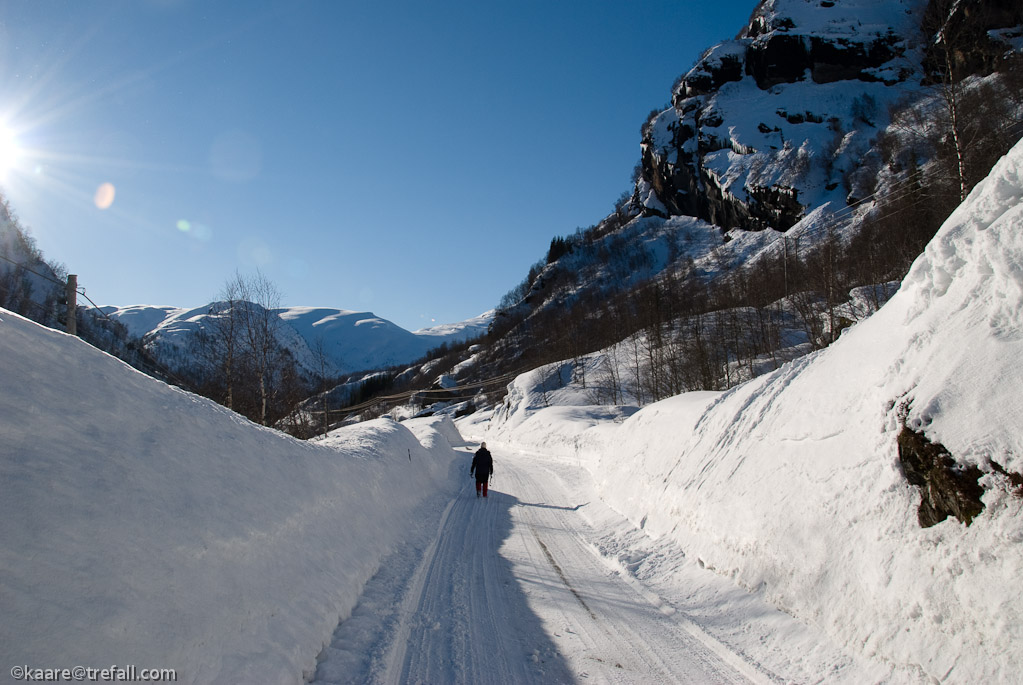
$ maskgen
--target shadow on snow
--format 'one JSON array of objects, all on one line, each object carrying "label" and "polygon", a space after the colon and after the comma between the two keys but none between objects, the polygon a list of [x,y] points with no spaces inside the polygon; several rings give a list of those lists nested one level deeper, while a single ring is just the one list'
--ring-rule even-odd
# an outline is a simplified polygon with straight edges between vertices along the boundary
[{"label": "shadow on snow", "polygon": [[[585,505],[567,507],[521,502],[512,495],[491,489],[489,498],[477,498],[471,480],[458,492],[426,572],[423,591],[412,616],[402,616],[402,603],[436,534],[441,515],[450,500],[434,499],[410,521],[405,544],[385,559],[365,587],[350,617],[337,626],[330,644],[320,655],[313,683],[354,683],[377,682],[383,678],[395,640],[404,627],[406,651],[401,679],[455,682],[573,682],[571,671],[530,606],[522,584],[516,578],[511,564],[499,551],[513,531],[511,509],[516,506],[576,510]],[[460,465],[452,470],[451,477],[466,478]]]}]

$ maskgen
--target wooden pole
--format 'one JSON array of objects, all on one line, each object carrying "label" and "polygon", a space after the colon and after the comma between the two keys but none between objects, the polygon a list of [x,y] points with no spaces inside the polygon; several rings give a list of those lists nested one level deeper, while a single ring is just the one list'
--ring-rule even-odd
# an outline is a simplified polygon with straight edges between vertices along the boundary
[{"label": "wooden pole", "polygon": [[76,318],[77,296],[77,275],[73,274],[69,274],[67,278],[66,295],[67,309],[66,332],[71,335],[76,335]]}]

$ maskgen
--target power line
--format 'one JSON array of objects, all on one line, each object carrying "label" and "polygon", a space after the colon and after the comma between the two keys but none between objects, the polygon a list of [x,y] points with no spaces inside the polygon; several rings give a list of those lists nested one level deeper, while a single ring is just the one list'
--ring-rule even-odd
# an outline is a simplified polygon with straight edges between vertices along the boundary
[{"label": "power line", "polygon": [[[347,414],[353,413],[362,409],[389,401],[410,399],[415,396],[432,395],[452,395],[463,392],[480,390],[510,381],[523,371],[519,370],[489,379],[444,389],[429,389],[413,390],[393,395],[376,397],[360,404],[338,410],[328,410],[328,414],[341,412]],[[144,357],[136,359],[138,366],[147,368],[151,371],[170,380],[182,388],[191,389],[191,385],[152,358]],[[67,285],[47,275],[42,274],[26,265],[0,254],[0,258],[27,272],[60,286]],[[88,296],[84,287],[80,287],[75,290],[104,318],[115,326],[119,324],[105,311]],[[45,310],[42,304],[28,299],[32,304]]]},{"label": "power line", "polygon": [[[149,375],[162,377],[180,387],[194,392],[194,388],[190,384],[153,358],[146,356],[142,348],[141,355],[135,357],[135,362],[132,366],[147,371]],[[28,273],[60,286],[66,286],[65,282],[60,281],[46,274],[40,273],[25,264],[12,259],[4,255],[0,255],[0,259],[10,263]],[[114,326],[123,325],[116,321],[88,296],[84,287],[79,287],[74,290],[91,304],[93,309]],[[27,301],[44,312],[46,312],[48,308],[28,297]],[[68,316],[72,315],[69,311]]]},{"label": "power line", "polygon": [[18,267],[27,272],[54,283],[61,286],[65,286],[65,283],[55,279],[48,275],[41,274],[22,263],[18,262],[3,255],[0,255],[0,258]]},{"label": "power line", "polygon": [[[192,385],[175,374],[167,367],[161,364],[154,358],[146,356],[142,358],[146,363],[139,366],[148,366],[150,370],[172,382],[179,387],[194,392],[196,392]],[[77,292],[89,302],[95,310],[114,325],[123,325],[113,319],[87,295],[84,288],[80,288]]]}]

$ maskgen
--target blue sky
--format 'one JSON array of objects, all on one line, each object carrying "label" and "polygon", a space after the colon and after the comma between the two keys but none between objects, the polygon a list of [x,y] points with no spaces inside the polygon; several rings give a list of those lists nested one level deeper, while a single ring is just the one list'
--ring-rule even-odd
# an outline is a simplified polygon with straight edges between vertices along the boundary
[{"label": "blue sky", "polygon": [[212,300],[234,274],[261,271],[281,290],[283,304],[369,310],[408,329],[463,320],[493,307],[545,253],[551,239],[593,224],[610,212],[639,158],[639,129],[649,111],[667,104],[671,85],[709,46],[740,31],[756,3],[668,1],[395,1],[6,0],[0,7],[0,119],[15,135],[20,153],[0,184],[48,259],[64,262],[97,304],[198,306]]}]

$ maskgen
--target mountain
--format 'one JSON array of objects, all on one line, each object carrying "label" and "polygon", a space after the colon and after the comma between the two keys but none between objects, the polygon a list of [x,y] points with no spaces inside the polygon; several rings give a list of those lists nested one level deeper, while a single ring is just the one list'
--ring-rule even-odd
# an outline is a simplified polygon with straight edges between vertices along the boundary
[{"label": "mountain", "polygon": [[[23,227],[0,190],[0,306],[46,326],[63,330],[67,330],[67,270],[63,265],[46,260],[28,230]],[[154,365],[144,350],[138,350],[116,323],[95,315],[94,310],[79,306],[75,311],[76,335],[98,348],[152,372]],[[84,291],[79,288],[78,294],[84,297]]]},{"label": "mountain", "polygon": [[[407,364],[422,357],[430,350],[445,344],[457,343],[486,333],[492,315],[488,313],[463,322],[422,329],[410,332],[371,313],[319,307],[286,307],[274,310],[284,324],[279,331],[279,342],[289,351],[300,366],[309,371],[317,370],[316,351],[321,342],[324,354],[333,366],[332,373],[344,373]],[[190,356],[189,339],[208,322],[209,311],[216,303],[193,309],[143,305],[122,307],[104,306],[103,311],[112,319],[124,325],[132,336],[142,339],[158,358],[173,367],[187,365]]]},{"label": "mountain", "polygon": [[[713,46],[673,87],[670,107],[652,115],[643,128],[642,172],[633,197],[645,215],[695,215],[724,228],[791,230],[817,207],[835,214],[873,194],[896,169],[877,168],[879,135],[892,123],[891,113],[911,103],[942,98],[941,81],[987,76],[1003,66],[1019,45],[1023,11],[992,0],[956,3],[939,0],[854,0],[810,2],[803,0],[764,0],[736,39]],[[952,62],[946,66],[940,46],[948,45]],[[989,121],[987,135],[993,135],[998,122]],[[966,119],[968,107],[963,102],[958,115]],[[918,163],[931,161],[918,152]],[[993,159],[974,181],[985,175]]]},{"label": "mountain", "polygon": [[[813,349],[829,345],[846,325],[872,312],[888,298],[949,213],[1023,133],[1023,6],[987,0],[954,3],[937,0],[764,0],[735,38],[711,47],[672,87],[669,106],[653,109],[643,128],[633,190],[619,198],[613,213],[595,226],[552,241],[549,252],[506,297],[496,314],[490,343],[458,380],[472,381],[585,354],[644,332],[652,345],[648,363],[663,366],[682,356],[706,360],[699,374],[669,372],[668,388],[654,388],[648,396],[663,397],[683,389],[716,389],[778,366],[780,349]],[[868,306],[852,317],[842,313],[866,287]]]},{"label": "mountain", "polygon": [[[639,398],[656,399],[687,389],[719,389],[776,367],[793,355],[829,345],[847,325],[870,314],[892,294],[911,263],[961,197],[1023,133],[1023,9],[992,0],[844,0],[764,0],[735,38],[711,47],[671,88],[669,105],[655,109],[643,125],[634,185],[605,220],[566,238],[554,238],[547,254],[494,312],[462,324],[410,332],[370,313],[308,307],[278,309],[280,343],[308,379],[411,363],[433,348],[488,333],[482,347],[441,356],[436,363],[379,381],[382,393],[470,384],[477,388],[513,373],[627,341],[647,341],[647,365],[656,368]],[[139,306],[103,310],[145,341],[141,351],[107,331],[92,335],[126,360],[149,354],[174,372],[193,365],[189,334],[205,329],[211,305],[195,309]],[[218,390],[232,395],[230,377]],[[282,397],[311,391],[310,384]],[[207,377],[204,392],[217,382]]]},{"label": "mountain", "polygon": [[887,108],[916,88],[921,76],[919,19],[927,0],[815,2],[780,0],[761,3],[737,39],[712,46],[672,90],[672,107],[653,114],[644,127],[642,145],[642,177],[637,184],[635,198],[645,215],[695,215],[722,227],[790,229],[806,216],[807,209],[831,203],[833,212],[840,208],[853,190],[851,175],[870,148],[872,139],[888,124]]}]

